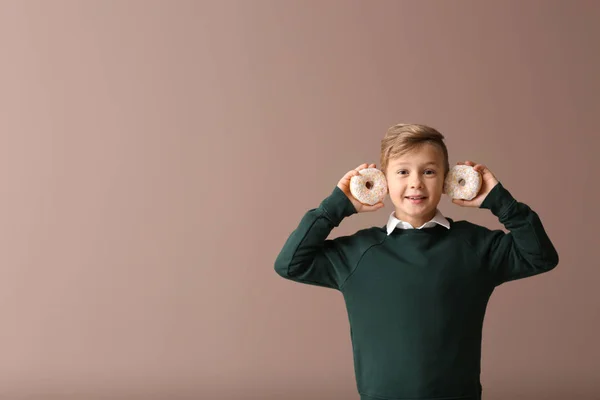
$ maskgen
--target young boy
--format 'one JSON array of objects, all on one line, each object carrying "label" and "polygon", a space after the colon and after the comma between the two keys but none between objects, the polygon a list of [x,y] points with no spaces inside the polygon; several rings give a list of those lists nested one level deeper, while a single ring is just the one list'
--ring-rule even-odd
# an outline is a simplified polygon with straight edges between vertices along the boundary
[{"label": "young boy", "polygon": [[483,184],[478,196],[471,201],[453,200],[457,205],[489,209],[509,231],[493,230],[468,222],[446,218],[437,208],[449,168],[448,155],[443,135],[431,127],[413,124],[398,124],[389,129],[381,144],[381,169],[386,176],[389,196],[395,208],[385,226],[360,230],[353,235],[326,239],[330,233],[344,218],[360,212],[376,211],[383,207],[382,203],[372,206],[361,204],[349,193],[350,179],[361,169],[376,165],[363,164],[345,174],[329,196],[315,209],[309,210],[289,237],[275,262],[275,271],[283,277],[298,282],[337,289],[343,294],[349,318],[356,380],[361,400],[422,400],[481,399],[480,369],[482,328],[487,303],[495,287],[505,282],[532,276],[551,270],[558,264],[558,254],[547,235],[537,214],[526,204],[516,201],[486,166],[468,161],[459,164],[471,165],[482,174]]}]

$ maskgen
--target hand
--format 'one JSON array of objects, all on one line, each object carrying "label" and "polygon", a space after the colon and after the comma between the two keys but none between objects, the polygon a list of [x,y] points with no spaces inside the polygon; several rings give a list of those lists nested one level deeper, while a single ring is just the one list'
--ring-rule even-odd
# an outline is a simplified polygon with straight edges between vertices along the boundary
[{"label": "hand", "polygon": [[467,161],[463,162],[458,162],[457,165],[468,165],[474,167],[474,169],[482,174],[482,186],[477,196],[470,201],[461,199],[452,199],[453,203],[461,206],[470,207],[480,207],[484,200],[492,189],[498,184],[498,180],[486,166],[481,164],[476,164],[471,161]]},{"label": "hand", "polygon": [[360,165],[356,168],[346,173],[340,180],[337,185],[347,196],[354,206],[357,212],[370,212],[378,210],[384,207],[383,201],[373,205],[367,205],[360,202],[351,195],[350,188],[350,181],[353,176],[360,175],[359,171],[363,169],[370,168],[376,168],[375,164],[369,164],[371,165],[365,163]]}]

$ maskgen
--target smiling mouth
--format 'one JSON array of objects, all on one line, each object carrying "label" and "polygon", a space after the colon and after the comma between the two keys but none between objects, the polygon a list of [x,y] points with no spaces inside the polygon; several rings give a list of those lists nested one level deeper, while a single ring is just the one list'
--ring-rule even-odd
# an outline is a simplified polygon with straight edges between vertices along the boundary
[{"label": "smiling mouth", "polygon": [[409,196],[406,196],[408,197],[404,197],[411,200],[422,200],[428,198],[424,196],[413,197]]}]

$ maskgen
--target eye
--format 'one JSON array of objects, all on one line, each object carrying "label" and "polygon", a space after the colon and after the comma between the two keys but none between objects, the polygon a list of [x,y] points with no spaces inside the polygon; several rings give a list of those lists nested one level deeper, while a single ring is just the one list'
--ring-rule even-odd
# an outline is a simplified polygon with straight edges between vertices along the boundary
[{"label": "eye", "polygon": [[396,172],[398,173],[396,174],[400,174],[401,175],[407,172],[406,170],[400,170]]},{"label": "eye", "polygon": [[425,173],[427,175],[431,175],[435,174],[435,170],[426,170]]}]

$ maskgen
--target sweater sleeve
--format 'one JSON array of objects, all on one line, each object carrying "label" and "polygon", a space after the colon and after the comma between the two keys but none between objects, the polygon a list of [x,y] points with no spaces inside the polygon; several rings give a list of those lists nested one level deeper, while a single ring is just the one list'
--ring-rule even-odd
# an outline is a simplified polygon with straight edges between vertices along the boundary
[{"label": "sweater sleeve", "polygon": [[297,282],[336,289],[340,289],[346,279],[350,274],[353,262],[349,253],[345,251],[352,236],[346,236],[334,239],[326,239],[334,227],[338,226],[344,218],[356,213],[356,209],[344,193],[336,186],[331,194],[315,209],[310,210],[304,215],[296,229],[291,233],[277,257],[274,265],[276,273],[285,278]]},{"label": "sweater sleeve", "polygon": [[486,229],[482,238],[483,242],[482,255],[491,273],[495,286],[510,281],[532,276],[552,270],[559,262],[558,253],[546,233],[539,217],[530,207],[523,203],[516,201],[506,188],[499,182],[491,191],[480,206],[480,208],[489,209],[496,216],[509,232],[508,234],[501,230],[492,230]]}]

